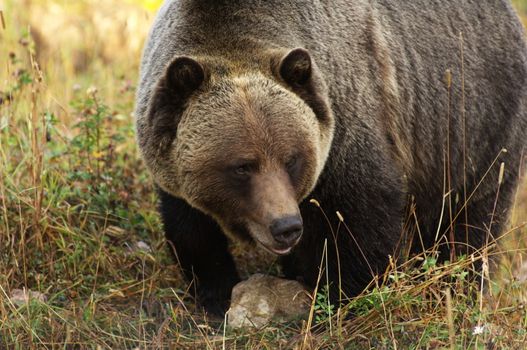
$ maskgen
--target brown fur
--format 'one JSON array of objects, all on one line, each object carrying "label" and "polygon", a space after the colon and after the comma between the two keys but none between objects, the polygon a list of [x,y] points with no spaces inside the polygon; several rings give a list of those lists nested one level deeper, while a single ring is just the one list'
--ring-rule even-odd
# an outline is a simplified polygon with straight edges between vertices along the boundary
[{"label": "brown fur", "polygon": [[[414,199],[421,234],[413,248],[414,253],[439,243],[439,259],[450,259],[449,217],[440,215],[444,197],[452,211],[460,214],[452,226],[455,239],[470,253],[481,247],[490,235],[486,228],[492,223],[492,235],[499,236],[509,208],[511,195],[518,178],[518,167],[527,136],[527,52],[523,30],[508,1],[446,1],[335,0],[306,3],[298,0],[167,0],[156,20],[144,53],[136,108],[138,140],[144,159],[161,191],[161,210],[167,236],[174,244],[183,269],[189,278],[197,277],[197,292],[206,307],[221,311],[226,305],[231,287],[239,278],[227,248],[225,233],[262,243],[279,252],[285,252],[271,233],[281,215],[287,223],[296,212],[301,212],[304,234],[291,253],[282,259],[284,273],[291,278],[301,277],[308,285],[315,285],[325,244],[332,300],[342,297],[337,284],[348,297],[361,292],[374,276],[385,272],[389,255],[396,254],[410,197]],[[498,167],[492,168],[480,184],[497,154],[507,166],[496,203]],[[350,230],[334,232],[341,225],[334,213],[340,211]],[[308,200],[315,197],[327,214],[326,218]],[[452,72],[452,84],[446,88],[444,81],[445,71]],[[444,181],[445,168],[449,170],[449,182]],[[453,198],[471,198],[467,204]],[[291,161],[293,155],[298,156],[299,164]],[[510,152],[500,154],[502,147]]]}]

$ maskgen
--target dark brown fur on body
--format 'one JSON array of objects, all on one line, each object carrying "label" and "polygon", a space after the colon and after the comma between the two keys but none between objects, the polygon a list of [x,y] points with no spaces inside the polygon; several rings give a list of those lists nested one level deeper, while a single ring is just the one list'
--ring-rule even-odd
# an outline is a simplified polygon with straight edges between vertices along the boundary
[{"label": "dark brown fur on body", "polygon": [[[465,241],[465,215],[471,226],[468,244],[478,249],[485,241],[496,194],[500,161],[507,165],[492,229],[497,236],[505,217],[516,181],[521,151],[527,137],[527,118],[524,107],[527,71],[526,50],[521,26],[507,1],[343,1],[312,2],[292,1],[222,1],[186,0],[166,2],[158,15],[144,53],[136,108],[138,140],[144,158],[161,190],[161,211],[168,239],[174,243],[181,265],[189,278],[197,277],[197,292],[207,309],[218,312],[226,307],[232,285],[239,280],[224,234],[255,240],[266,246],[271,236],[264,232],[276,219],[301,213],[304,231],[301,240],[283,260],[284,272],[291,278],[300,277],[313,286],[326,237],[328,241],[328,257],[333,299],[338,298],[337,244],[340,263],[340,279],[345,296],[358,294],[373,276],[384,271],[390,254],[397,250],[409,196],[414,196],[420,228],[426,248],[434,244],[442,205],[446,153],[454,213],[461,208],[465,194],[470,195],[503,147],[508,149],[475,192],[455,228],[456,240]],[[318,200],[336,228],[339,224],[334,212],[341,211],[353,235],[341,229],[334,237],[319,209],[307,201],[310,197]],[[449,259],[448,245],[444,245],[440,258]],[[450,89],[444,78],[448,69],[452,77]],[[439,240],[443,241],[447,226],[440,227]]]}]

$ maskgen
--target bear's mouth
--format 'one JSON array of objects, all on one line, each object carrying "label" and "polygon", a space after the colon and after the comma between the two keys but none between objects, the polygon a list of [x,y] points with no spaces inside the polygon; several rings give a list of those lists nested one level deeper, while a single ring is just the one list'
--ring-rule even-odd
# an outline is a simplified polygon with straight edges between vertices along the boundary
[{"label": "bear's mouth", "polygon": [[273,254],[280,256],[284,256],[290,253],[294,247],[298,244],[301,239],[301,236],[294,241],[290,244],[281,244],[273,240],[265,240],[265,241],[255,238],[254,239],[258,244],[260,246],[265,250]]},{"label": "bear's mouth", "polygon": [[264,249],[265,250],[273,254],[281,256],[284,256],[290,253],[293,248],[296,244],[297,242],[291,246],[290,246],[286,248],[273,248],[269,247],[261,242],[258,242]]}]

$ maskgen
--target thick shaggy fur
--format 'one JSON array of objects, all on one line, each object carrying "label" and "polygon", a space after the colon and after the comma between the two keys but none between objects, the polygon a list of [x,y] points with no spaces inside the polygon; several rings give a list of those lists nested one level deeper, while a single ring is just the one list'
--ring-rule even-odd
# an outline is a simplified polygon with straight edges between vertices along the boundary
[{"label": "thick shaggy fur", "polygon": [[[432,246],[436,241],[446,242],[449,237],[449,212],[459,213],[453,232],[456,240],[476,249],[484,244],[493,214],[492,233],[498,235],[506,218],[512,192],[517,181],[519,163],[527,138],[526,90],[527,86],[527,52],[521,26],[508,1],[360,0],[303,1],[297,0],[180,0],[166,2],[158,14],[144,52],[136,108],[138,140],[143,156],[161,190],[161,211],[168,240],[173,242],[183,268],[189,277],[196,276],[199,296],[210,311],[221,311],[226,307],[231,288],[239,279],[227,246],[223,223],[218,210],[208,208],[216,195],[197,190],[192,185],[207,180],[194,175],[194,182],[179,183],[179,163],[193,159],[165,158],[177,137],[186,137],[188,143],[198,142],[204,147],[217,147],[222,140],[213,136],[192,141],[201,125],[184,118],[187,98],[198,99],[203,89],[184,95],[158,117],[151,117],[173,100],[160,92],[170,63],[178,56],[199,57],[205,66],[204,73],[214,83],[226,76],[250,86],[262,86],[260,96],[255,101],[277,102],[284,114],[268,128],[275,130],[283,124],[295,124],[298,117],[288,111],[293,107],[300,115],[315,114],[320,126],[298,121],[311,137],[304,142],[315,159],[309,162],[311,180],[306,180],[305,193],[297,192],[305,230],[300,243],[283,260],[284,273],[291,278],[301,277],[308,285],[315,285],[324,242],[328,242],[329,275],[332,282],[332,297],[337,300],[339,283],[347,297],[359,293],[375,275],[385,271],[389,255],[397,253],[409,202],[414,201],[421,237],[415,240],[414,251]],[[265,78],[285,87],[273,73],[277,59],[298,46],[307,49],[313,62],[313,88],[299,91],[292,85],[276,93],[285,97],[282,101],[267,92]],[[227,140],[229,131],[222,121],[207,120],[207,127],[216,128]],[[500,162],[506,163],[497,206],[494,210]],[[317,199],[328,216],[333,232],[319,208],[308,202],[310,197]],[[342,213],[350,232],[340,229],[335,211]],[[301,101],[286,105],[286,90],[295,94]],[[450,258],[450,244],[442,244],[441,259]],[[444,193],[449,193],[444,218],[440,217]],[[326,161],[323,149],[325,144],[332,144]],[[215,111],[228,108],[219,103],[209,108]],[[497,165],[491,166],[502,149],[508,149],[498,157]],[[261,120],[265,119],[266,107],[261,107]],[[467,245],[458,245],[460,252],[467,252]],[[208,196],[205,205],[200,202],[200,196]],[[158,130],[170,131],[161,137]],[[465,198],[470,198],[467,207],[463,206]],[[239,127],[243,121],[232,121]]]}]

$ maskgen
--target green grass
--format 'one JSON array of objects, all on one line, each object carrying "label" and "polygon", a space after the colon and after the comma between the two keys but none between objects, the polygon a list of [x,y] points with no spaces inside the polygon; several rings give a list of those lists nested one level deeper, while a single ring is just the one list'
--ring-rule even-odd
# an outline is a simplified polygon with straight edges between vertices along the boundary
[{"label": "green grass", "polygon": [[[316,297],[310,320],[271,325],[263,330],[226,330],[222,321],[209,319],[195,306],[177,267],[171,259],[161,230],[152,183],[139,157],[135,143],[132,114],[139,55],[126,41],[117,49],[122,54],[105,58],[103,44],[87,41],[78,46],[67,40],[67,28],[52,41],[36,43],[29,34],[29,23],[38,30],[36,19],[45,17],[46,1],[22,1],[35,11],[22,11],[14,0],[8,0],[3,7],[6,29],[0,28],[0,209],[0,349],[83,348],[121,349],[146,348],[339,349],[522,349],[527,347],[526,283],[514,277],[526,254],[527,186],[519,188],[510,227],[499,247],[444,265],[437,265],[432,251],[398,266],[390,266],[385,279],[373,282],[371,290],[341,309],[328,304],[323,281]],[[242,246],[235,246],[235,251],[244,275],[276,268],[273,259]],[[487,259],[489,254],[498,256],[499,267],[485,279],[489,282],[488,292],[482,292],[480,286],[469,278],[473,259]],[[101,30],[81,16],[85,13],[97,13],[99,9],[88,2],[79,2],[67,13],[87,26],[86,32],[94,33]],[[44,294],[45,299],[39,300],[36,294],[26,302],[16,303],[12,298],[15,289],[25,289]],[[78,65],[72,60],[89,55],[88,64]],[[147,26],[153,14],[144,13],[142,26]],[[357,316],[346,320],[343,315],[351,311]],[[39,51],[47,51],[38,64]],[[66,21],[58,16],[47,20]],[[120,26],[111,33],[118,36]],[[130,4],[126,11],[136,11]]]}]

